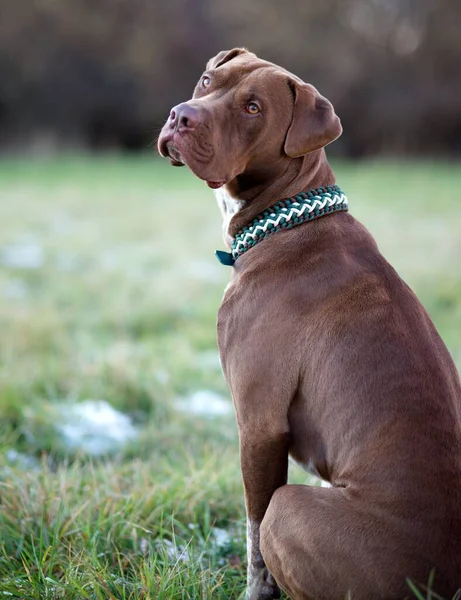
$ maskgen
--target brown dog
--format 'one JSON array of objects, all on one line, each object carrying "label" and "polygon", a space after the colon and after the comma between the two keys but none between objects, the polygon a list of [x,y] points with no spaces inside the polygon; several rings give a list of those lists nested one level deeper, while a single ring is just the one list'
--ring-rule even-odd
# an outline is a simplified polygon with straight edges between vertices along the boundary
[{"label": "brown dog", "polygon": [[[401,599],[413,597],[405,579],[424,584],[435,568],[434,590],[450,597],[461,584],[461,388],[454,363],[422,305],[381,255],[368,231],[346,212],[338,212],[269,236],[238,257],[218,315],[218,337],[223,369],[234,400],[239,429],[248,526],[248,599],[279,598],[279,585],[294,599],[339,600]],[[239,231],[276,202],[311,189],[335,184],[323,147],[341,134],[341,126],[331,104],[310,86],[283,69],[240,48],[218,54],[209,63],[194,92],[193,99],[174,108],[159,138],[159,151],[175,165],[185,165],[218,192],[224,217],[226,242],[231,245]],[[288,455],[332,484],[332,489],[287,484]]]}]

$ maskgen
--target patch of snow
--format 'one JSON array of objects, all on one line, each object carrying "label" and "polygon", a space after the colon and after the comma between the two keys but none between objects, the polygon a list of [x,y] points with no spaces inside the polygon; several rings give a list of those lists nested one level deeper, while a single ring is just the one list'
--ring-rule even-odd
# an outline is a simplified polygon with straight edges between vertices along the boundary
[{"label": "patch of snow", "polygon": [[33,457],[20,452],[12,448],[11,448],[6,451],[5,455],[8,461],[18,467],[27,470],[36,470],[39,468],[39,464],[37,460]]},{"label": "patch of snow", "polygon": [[178,546],[170,540],[166,539],[158,541],[156,545],[157,550],[165,552],[166,555],[170,561],[174,561],[178,562],[187,563],[190,561],[190,555],[188,549],[181,545]]},{"label": "patch of snow", "polygon": [[199,390],[182,400],[176,402],[176,408],[182,411],[205,416],[221,416],[230,414],[232,411],[232,407],[229,401],[213,391],[207,390]]},{"label": "patch of snow", "polygon": [[0,261],[3,266],[24,269],[37,269],[43,266],[45,258],[43,247],[37,243],[31,242],[25,242],[23,243],[17,243],[4,247],[0,254]]},{"label": "patch of snow", "polygon": [[215,547],[222,548],[228,546],[231,541],[231,537],[228,531],[217,527],[212,527],[210,534],[210,540]]},{"label": "patch of snow", "polygon": [[97,456],[116,450],[137,436],[137,432],[128,416],[115,409],[105,400],[95,400],[90,399],[61,408],[65,421],[57,426],[62,434],[68,447],[75,450],[79,449],[92,455]]}]

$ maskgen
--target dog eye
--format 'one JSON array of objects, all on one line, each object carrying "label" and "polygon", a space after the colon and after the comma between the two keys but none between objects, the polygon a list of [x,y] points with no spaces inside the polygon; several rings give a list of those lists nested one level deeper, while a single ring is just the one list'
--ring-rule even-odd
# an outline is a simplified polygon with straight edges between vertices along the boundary
[{"label": "dog eye", "polygon": [[201,83],[203,88],[207,88],[210,86],[211,82],[211,81],[210,77],[206,76],[204,76],[201,81]]},{"label": "dog eye", "polygon": [[247,104],[246,108],[246,112],[253,115],[258,113],[260,112],[260,108],[259,107],[256,103],[252,102],[251,102]]}]

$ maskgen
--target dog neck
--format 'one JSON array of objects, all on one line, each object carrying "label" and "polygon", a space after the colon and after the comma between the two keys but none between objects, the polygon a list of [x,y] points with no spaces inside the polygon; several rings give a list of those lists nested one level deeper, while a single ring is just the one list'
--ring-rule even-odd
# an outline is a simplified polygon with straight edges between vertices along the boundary
[{"label": "dog neck", "polygon": [[326,187],[335,184],[335,177],[326,157],[324,148],[297,159],[293,159],[288,162],[282,160],[276,168],[272,168],[265,176],[261,174],[261,169],[256,172],[246,171],[215,192],[223,217],[223,234],[225,245],[231,246],[236,234],[245,226],[252,222],[256,216],[281,199],[292,196],[304,191],[322,186]]},{"label": "dog neck", "polygon": [[222,230],[224,243],[230,248],[235,238],[230,235],[229,230],[230,222],[237,213],[244,208],[246,201],[235,198],[231,196],[225,186],[215,190],[215,195],[223,217],[223,223]]}]

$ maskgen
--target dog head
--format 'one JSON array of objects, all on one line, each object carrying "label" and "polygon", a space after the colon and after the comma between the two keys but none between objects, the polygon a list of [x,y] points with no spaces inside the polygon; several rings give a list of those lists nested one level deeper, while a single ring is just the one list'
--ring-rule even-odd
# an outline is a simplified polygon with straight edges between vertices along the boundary
[{"label": "dog head", "polygon": [[195,88],[192,99],[173,107],[159,137],[158,148],[160,155],[169,158],[172,165],[178,166],[187,165],[195,175],[215,189],[229,183],[238,176],[264,180],[275,170],[283,171],[285,163],[306,155],[325,146],[336,139],[342,132],[341,124],[330,102],[313,87],[279,66],[261,59],[244,49],[237,48],[229,51],[223,51],[209,61]]}]

